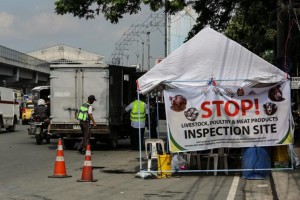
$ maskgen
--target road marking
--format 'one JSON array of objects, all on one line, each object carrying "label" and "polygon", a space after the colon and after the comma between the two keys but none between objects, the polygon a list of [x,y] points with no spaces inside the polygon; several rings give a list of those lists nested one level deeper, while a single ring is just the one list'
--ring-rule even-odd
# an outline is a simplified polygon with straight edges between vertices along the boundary
[{"label": "road marking", "polygon": [[233,200],[235,196],[237,189],[240,177],[239,176],[235,176],[232,183],[230,190],[228,194],[228,196],[226,200]]},{"label": "road marking", "polygon": [[259,188],[268,187],[270,185],[266,184],[261,184],[256,186]]}]

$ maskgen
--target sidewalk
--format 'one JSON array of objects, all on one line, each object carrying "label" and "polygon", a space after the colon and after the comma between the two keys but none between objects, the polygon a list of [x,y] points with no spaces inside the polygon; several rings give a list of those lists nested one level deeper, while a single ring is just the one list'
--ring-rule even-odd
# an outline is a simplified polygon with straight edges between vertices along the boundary
[{"label": "sidewalk", "polygon": [[276,194],[277,194],[278,200],[296,200],[300,199],[300,169],[293,169],[295,170],[281,171],[272,171],[271,174],[273,181]]}]

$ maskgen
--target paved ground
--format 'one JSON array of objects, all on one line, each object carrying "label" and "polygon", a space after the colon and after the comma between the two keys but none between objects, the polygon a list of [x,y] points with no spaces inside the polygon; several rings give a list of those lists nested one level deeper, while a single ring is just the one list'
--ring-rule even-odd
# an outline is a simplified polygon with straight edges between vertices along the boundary
[{"label": "paved ground", "polygon": [[296,170],[280,171],[274,171],[273,170],[272,175],[274,186],[275,191],[279,200],[299,200],[300,198],[300,169],[294,169]]},{"label": "paved ground", "polygon": [[[176,174],[169,178],[157,179],[144,179],[135,177],[140,168],[139,156],[139,152],[131,150],[128,144],[129,140],[120,140],[120,147],[116,150],[109,150],[102,145],[97,146],[92,150],[93,176],[98,182],[86,183],[80,183],[76,181],[81,178],[84,156],[73,150],[65,150],[65,160],[68,174],[73,177],[61,179],[51,179],[47,176],[52,175],[55,160],[57,144],[57,140],[53,139],[50,144],[36,145],[34,139],[25,132],[25,127],[19,127],[23,129],[13,133],[0,133],[0,151],[3,152],[0,156],[0,200],[36,200],[45,199],[52,200],[85,199],[96,200],[100,199],[115,200],[125,199],[138,200],[154,200],[158,199],[171,200],[242,200],[269,200],[276,199],[276,195],[279,199],[298,200],[300,196],[299,191],[300,170],[288,171],[272,171],[272,178],[268,178],[263,180],[247,180],[241,177],[241,172],[229,172],[229,176],[220,171],[216,177],[211,173],[207,174],[202,172]],[[229,165],[240,163],[239,158],[229,158]],[[142,168],[146,170],[146,160],[142,159]],[[144,159],[146,154],[141,152]],[[204,161],[203,168],[206,168]]]}]

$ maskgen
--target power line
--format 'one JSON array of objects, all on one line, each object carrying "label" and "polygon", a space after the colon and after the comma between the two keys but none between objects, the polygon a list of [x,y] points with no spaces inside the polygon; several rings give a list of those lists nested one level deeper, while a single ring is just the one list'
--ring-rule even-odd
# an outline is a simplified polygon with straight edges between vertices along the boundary
[{"label": "power line", "polygon": [[142,24],[132,25],[130,27],[127,31],[124,32],[121,38],[115,45],[115,49],[113,53],[111,55],[109,61],[111,61],[111,64],[116,65],[124,65],[124,57],[126,57],[126,55],[128,60],[128,54],[127,56],[125,51],[129,51],[129,49],[134,42],[139,42],[141,39],[143,43],[144,42],[145,42],[143,38],[141,36],[146,34],[149,32],[153,32],[155,29],[159,31],[164,35],[164,32],[160,29],[165,26],[164,22],[165,15],[162,10],[161,12],[160,12],[156,14],[151,14]]}]

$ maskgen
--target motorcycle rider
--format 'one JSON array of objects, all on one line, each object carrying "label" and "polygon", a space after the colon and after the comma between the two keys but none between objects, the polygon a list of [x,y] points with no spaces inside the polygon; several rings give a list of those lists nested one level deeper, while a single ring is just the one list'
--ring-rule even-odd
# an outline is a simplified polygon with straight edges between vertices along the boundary
[{"label": "motorcycle rider", "polygon": [[46,104],[44,99],[39,99],[33,113],[33,118],[38,117],[45,123],[45,127],[49,127],[48,126],[50,122],[49,115],[50,115],[49,108],[47,108]]}]

